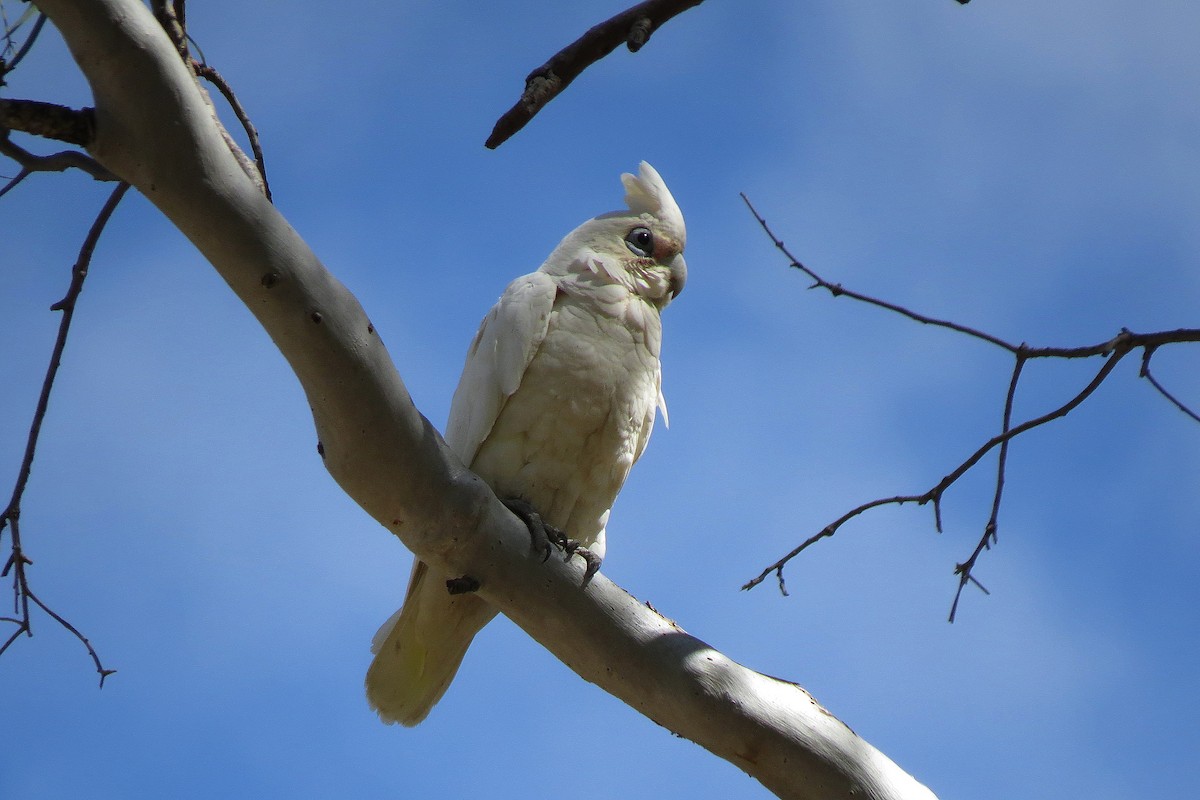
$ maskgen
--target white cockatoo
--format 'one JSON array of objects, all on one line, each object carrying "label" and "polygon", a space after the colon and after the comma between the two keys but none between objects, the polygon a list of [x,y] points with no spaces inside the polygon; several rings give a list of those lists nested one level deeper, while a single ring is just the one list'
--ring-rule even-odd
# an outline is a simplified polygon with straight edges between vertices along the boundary
[{"label": "white cockatoo", "polygon": [[[485,318],[472,344],[452,402],[445,440],[458,457],[489,484],[498,497],[530,509],[592,555],[589,568],[603,557],[609,511],[631,468],[645,448],[659,407],[666,421],[660,372],[661,311],[682,289],[686,279],[684,219],[669,190],[654,168],[642,161],[638,175],[622,174],[627,210],[608,213],[585,222],[563,239],[537,271],[514,280]],[[498,612],[473,593],[449,594],[446,576],[431,574],[427,564],[415,561],[403,607],[381,627],[371,646],[375,656],[366,676],[367,700],[385,722],[417,725],[444,694],[476,633]]]}]

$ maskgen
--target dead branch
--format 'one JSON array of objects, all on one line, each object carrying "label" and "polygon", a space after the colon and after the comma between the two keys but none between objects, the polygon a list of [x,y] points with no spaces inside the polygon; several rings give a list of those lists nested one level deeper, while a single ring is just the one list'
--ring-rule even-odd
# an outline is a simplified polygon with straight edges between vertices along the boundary
[{"label": "dead branch", "polygon": [[661,25],[687,10],[700,4],[704,0],[647,0],[593,27],[527,76],[525,88],[519,101],[497,121],[484,146],[494,149],[513,136],[587,68],[609,54],[623,43],[632,52],[637,52]]},{"label": "dead branch", "polygon": [[14,160],[21,168],[18,174],[0,189],[0,197],[7,193],[27,177],[35,172],[56,171],[60,172],[73,168],[80,169],[99,181],[113,181],[118,180],[110,172],[89,156],[79,151],[67,150],[44,156],[34,154],[10,141],[8,131],[0,128],[0,153]]},{"label": "dead branch", "polygon": [[0,538],[7,526],[10,533],[10,555],[0,573],[0,578],[13,575],[14,617],[2,617],[0,621],[15,624],[15,630],[0,647],[0,655],[22,634],[32,637],[31,603],[40,608],[84,645],[93,661],[103,686],[106,677],[116,671],[104,667],[94,646],[75,626],[53,610],[31,590],[26,569],[33,563],[23,551],[19,523],[22,499],[30,477],[39,437],[69,332],[77,300],[83,289],[95,248],[105,227],[130,185],[121,181],[112,192],[91,226],[73,266],[71,282],[63,298],[51,306],[51,310],[62,312],[59,328],[31,424],[22,461],[9,503],[0,517]]},{"label": "dead branch", "polygon": [[[16,51],[13,57],[6,61],[0,57],[0,86],[4,85],[4,76],[18,65],[28,53],[37,40],[47,20],[45,14],[39,13],[26,39]],[[21,25],[24,18],[5,32],[5,39],[11,43],[12,36]]]},{"label": "dead branch", "polygon": [[[787,563],[818,541],[833,535],[848,521],[871,509],[886,505],[932,504],[935,529],[942,533],[941,501],[946,491],[993,450],[998,450],[996,485],[990,515],[981,537],[969,558],[955,566],[958,584],[948,619],[953,623],[963,590],[970,583],[988,592],[972,573],[978,558],[997,541],[998,518],[1003,492],[1009,442],[1018,436],[1069,414],[1095,392],[1125,356],[1137,349],[1143,350],[1140,377],[1146,378],[1158,392],[1193,419],[1200,423],[1200,416],[1166,390],[1151,374],[1149,366],[1152,355],[1164,345],[1200,342],[1200,329],[1179,329],[1138,334],[1123,328],[1113,338],[1090,345],[1071,347],[1030,347],[1024,343],[1014,344],[982,330],[951,321],[930,317],[894,303],[851,290],[825,279],[796,258],[743,194],[742,198],[760,226],[793,267],[805,273],[813,282],[810,288],[824,289],[834,297],[842,296],[895,313],[916,322],[953,331],[1004,349],[1013,356],[1015,361],[1005,401],[1000,432],[985,442],[926,492],[872,500],[852,509],[803,542],[742,586],[744,590],[752,589],[773,572],[783,595],[787,593],[782,571]],[[1011,425],[1014,400],[1026,361],[1037,358],[1077,359],[1076,358],[1104,357],[1104,363],[1091,380],[1069,400],[1053,410],[1015,426]]]},{"label": "dead branch", "polygon": [[14,130],[81,146],[88,146],[94,138],[94,114],[91,108],[73,109],[57,104],[29,100],[0,98],[0,129]]}]

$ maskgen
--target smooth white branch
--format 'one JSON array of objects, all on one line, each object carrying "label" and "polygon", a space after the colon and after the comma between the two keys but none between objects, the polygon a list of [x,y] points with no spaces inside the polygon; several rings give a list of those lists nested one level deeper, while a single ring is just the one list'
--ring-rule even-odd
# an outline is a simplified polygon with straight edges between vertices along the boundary
[{"label": "smooth white branch", "polygon": [[571,668],[667,728],[739,766],[780,797],[828,800],[832,798],[927,799],[934,795],[817,704],[802,688],[741,667],[600,576],[581,590],[581,564],[530,557],[528,531],[496,499],[485,484],[455,460],[432,425],[416,410],[394,365],[357,299],[326,270],[234,158],[189,70],[148,10],[137,0],[40,0],[39,5],[62,33],[91,86],[95,100],[96,139],[88,151],[102,166],[140,190],[195,244],[259,320],[294,370],[310,402],[325,464],[344,491],[438,572],[475,577],[482,595]]}]

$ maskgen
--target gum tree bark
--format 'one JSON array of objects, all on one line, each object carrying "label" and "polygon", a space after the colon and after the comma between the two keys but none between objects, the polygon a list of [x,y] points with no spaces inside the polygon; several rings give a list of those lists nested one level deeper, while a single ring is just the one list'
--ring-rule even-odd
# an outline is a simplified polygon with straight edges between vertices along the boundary
[{"label": "gum tree bark", "polygon": [[104,168],[128,182],[155,204],[199,249],[262,324],[296,373],[310,404],[325,465],[336,481],[360,506],[436,570],[478,579],[480,594],[586,680],[593,682],[655,721],[742,768],[779,797],[811,800],[836,798],[929,799],[933,794],[820,706],[803,688],[741,667],[600,576],[581,589],[582,563],[531,557],[527,530],[447,449],[436,429],[416,410],[393,363],[357,299],[327,271],[233,156],[202,92],[152,15],[138,0],[39,0],[39,5],[63,35],[94,94],[94,137],[86,149]]}]

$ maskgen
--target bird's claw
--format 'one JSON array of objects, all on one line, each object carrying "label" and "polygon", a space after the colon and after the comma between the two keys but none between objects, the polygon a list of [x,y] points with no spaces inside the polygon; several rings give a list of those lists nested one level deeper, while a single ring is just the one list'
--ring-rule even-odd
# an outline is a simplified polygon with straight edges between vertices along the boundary
[{"label": "bird's claw", "polygon": [[524,522],[530,534],[531,542],[531,552],[543,552],[542,563],[547,561],[553,550],[553,545],[563,546],[559,543],[566,540],[565,533],[545,523],[539,513],[527,502],[519,498],[502,499],[502,502],[510,511]]},{"label": "bird's claw", "polygon": [[584,559],[586,564],[582,585],[586,586],[599,570],[602,562],[599,556],[593,553],[576,540],[568,538],[562,530],[545,522],[531,504],[519,498],[509,498],[501,501],[507,508],[525,523],[531,538],[531,552],[542,552],[543,564],[547,561],[554,548],[561,550],[568,561],[574,555],[578,555]]},{"label": "bird's claw", "polygon": [[596,554],[584,547],[580,546],[576,541],[576,546],[572,552],[581,556],[586,562],[585,572],[581,586],[587,586],[600,568],[603,560]]}]

